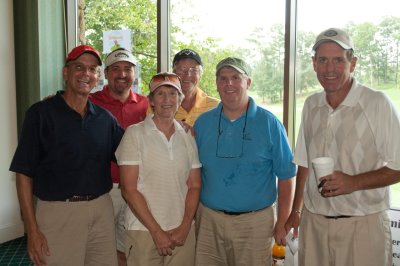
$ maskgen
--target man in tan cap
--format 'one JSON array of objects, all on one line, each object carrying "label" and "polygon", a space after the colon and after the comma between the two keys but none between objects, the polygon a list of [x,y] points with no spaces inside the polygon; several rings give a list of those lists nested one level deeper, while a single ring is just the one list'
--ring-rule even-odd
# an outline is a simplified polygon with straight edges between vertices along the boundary
[{"label": "man in tan cap", "polygon": [[[101,91],[98,91],[90,95],[90,100],[94,103],[110,111],[117,119],[120,125],[125,129],[130,125],[135,124],[144,120],[149,106],[148,101],[146,97],[137,93],[132,90],[135,77],[135,67],[137,64],[137,60],[130,51],[124,48],[118,48],[106,56],[104,73],[109,85],[105,85]],[[110,193],[113,201],[116,229],[117,251],[119,266],[125,266],[126,262],[124,246],[125,237],[124,222],[124,210],[125,202],[121,195],[121,192],[119,188],[120,178],[119,168],[115,162],[111,162],[111,173],[113,181],[113,188]]]},{"label": "man in tan cap", "polygon": [[[389,207],[389,186],[400,180],[400,140],[398,136],[400,129],[399,116],[390,100],[384,93],[369,88],[357,82],[353,75],[358,60],[354,55],[354,45],[347,32],[336,28],[331,28],[324,31],[317,36],[314,46],[313,66],[319,81],[324,90],[309,97],[303,107],[302,120],[293,161],[298,165],[295,196],[291,214],[286,225],[287,230],[294,228],[296,235],[300,224],[299,247],[299,266],[339,265],[344,266],[392,265],[392,250],[390,222],[386,212]],[[334,162],[334,172],[317,180],[311,161],[318,157],[331,157]]]},{"label": "man in tan cap", "polygon": [[[34,104],[27,110],[19,142],[9,170],[16,173],[17,192],[28,239],[28,255],[35,265],[117,265],[115,237],[112,201],[108,192],[112,189],[110,170],[110,160],[115,159],[114,153],[123,135],[123,129],[109,112],[88,101],[89,94],[99,80],[101,61],[98,51],[88,45],[82,45],[75,48],[68,54],[62,75],[66,85],[65,90],[54,96]],[[38,199],[35,212],[32,198],[34,194]]]},{"label": "man in tan cap", "polygon": [[[222,101],[216,108],[206,112],[197,119],[195,124],[196,138],[202,170],[202,186],[197,221],[198,236],[196,247],[196,265],[271,265],[272,261],[271,250],[273,237],[278,244],[285,244],[286,233],[284,226],[290,211],[296,168],[292,162],[292,153],[288,143],[285,129],[281,123],[273,114],[259,106],[247,95],[251,84],[250,67],[240,58],[228,57],[219,62],[216,68],[216,85]],[[278,200],[276,217],[274,210],[275,201]]]}]

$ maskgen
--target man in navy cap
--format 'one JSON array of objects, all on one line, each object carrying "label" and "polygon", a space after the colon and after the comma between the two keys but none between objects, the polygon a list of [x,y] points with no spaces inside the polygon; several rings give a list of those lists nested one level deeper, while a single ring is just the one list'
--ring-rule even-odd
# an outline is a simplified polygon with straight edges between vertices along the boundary
[{"label": "man in navy cap", "polygon": [[[16,172],[17,191],[28,239],[28,254],[35,265],[117,265],[113,208],[109,192],[112,187],[112,181],[110,173],[110,161],[114,159],[114,153],[123,135],[123,129],[109,112],[91,103],[88,99],[89,94],[99,80],[101,61],[98,50],[86,45],[79,45],[68,54],[62,73],[66,86],[65,90],[52,97],[34,104],[27,110],[18,146],[10,167],[10,171]],[[38,198],[36,209],[34,211],[33,194]]]},{"label": "man in navy cap", "polygon": [[192,127],[197,118],[203,113],[213,108],[219,104],[219,100],[206,94],[205,92],[198,87],[203,71],[203,65],[200,57],[198,53],[190,49],[183,49],[174,56],[173,63],[173,72],[181,78],[182,82],[182,90],[185,96],[185,97],[178,110],[175,117],[178,120],[183,121]]}]

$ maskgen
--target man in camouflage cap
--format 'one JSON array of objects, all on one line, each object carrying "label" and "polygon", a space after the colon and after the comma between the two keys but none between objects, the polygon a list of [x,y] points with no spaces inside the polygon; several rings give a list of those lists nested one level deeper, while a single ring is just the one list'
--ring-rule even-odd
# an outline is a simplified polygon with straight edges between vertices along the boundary
[{"label": "man in camouflage cap", "polygon": [[[279,120],[270,112],[257,105],[247,92],[251,84],[251,69],[245,61],[234,57],[228,57],[218,63],[216,69],[216,85],[222,101],[217,107],[201,115],[195,123],[196,138],[200,160],[202,164],[202,186],[200,199],[201,203],[197,215],[197,228],[196,265],[272,265],[271,249],[272,239],[281,244],[285,244],[286,233],[284,226],[290,211],[296,168],[292,162],[292,153],[288,143],[285,129]],[[274,207],[277,197],[279,202],[276,221]]]}]

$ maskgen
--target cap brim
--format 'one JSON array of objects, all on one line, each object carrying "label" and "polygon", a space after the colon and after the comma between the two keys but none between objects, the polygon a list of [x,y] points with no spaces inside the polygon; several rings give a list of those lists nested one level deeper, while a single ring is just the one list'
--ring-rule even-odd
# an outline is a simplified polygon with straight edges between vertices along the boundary
[{"label": "cap brim", "polygon": [[96,52],[89,50],[85,50],[87,51],[84,51],[73,58],[69,58],[69,60],[67,57],[66,63],[68,63],[68,62],[76,60],[81,56],[86,53],[93,54],[91,55],[95,56],[98,61],[98,65],[100,65],[101,67],[102,63],[101,58],[99,56]]},{"label": "cap brim", "polygon": [[151,88],[151,92],[153,92],[157,89],[162,86],[169,86],[174,87],[181,95],[182,93],[182,92],[181,88],[174,83],[169,81],[164,81],[158,84],[156,85],[158,86],[152,87]]},{"label": "cap brim", "polygon": [[233,68],[238,71],[238,72],[242,74],[246,74],[247,73],[243,70],[239,68],[238,67],[231,64],[226,64],[220,67],[219,68],[217,71],[218,74],[220,70],[225,67],[229,67]]},{"label": "cap brim", "polygon": [[333,42],[337,44],[343,48],[343,49],[348,50],[353,49],[353,48],[346,44],[340,41],[329,39],[324,39],[319,41],[312,47],[312,51],[313,49],[315,52],[318,47],[319,46],[324,43],[329,42]]},{"label": "cap brim", "polygon": [[118,62],[126,62],[130,63],[134,66],[138,65],[136,64],[138,63],[134,62],[131,60],[123,58],[120,59],[108,62],[107,63],[106,67],[108,67]]},{"label": "cap brim", "polygon": [[186,58],[192,59],[198,63],[200,65],[202,65],[202,62],[197,59],[193,56],[189,56],[191,55],[187,56],[184,55],[180,56],[176,61],[175,59],[175,64],[179,61],[183,59],[188,59]]}]

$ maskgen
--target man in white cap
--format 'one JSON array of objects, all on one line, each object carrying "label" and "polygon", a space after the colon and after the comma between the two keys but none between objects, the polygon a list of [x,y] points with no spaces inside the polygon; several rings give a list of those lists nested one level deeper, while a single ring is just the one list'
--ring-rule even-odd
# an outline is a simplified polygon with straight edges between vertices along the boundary
[{"label": "man in white cap", "polygon": [[[286,224],[286,230],[294,229],[296,235],[300,224],[299,247],[299,266],[336,265],[344,266],[392,265],[392,257],[390,221],[386,212],[389,207],[389,186],[400,180],[400,140],[398,136],[400,129],[399,117],[394,106],[385,94],[362,85],[352,75],[358,59],[354,56],[354,45],[348,34],[340,29],[330,28],[318,35],[314,45],[313,67],[319,81],[324,90],[309,97],[305,102],[302,115],[302,125],[300,129],[294,156],[294,161],[298,166],[295,197],[291,214]],[[331,157],[334,161],[334,172],[317,180],[310,161],[318,157]]]},{"label": "man in white cap", "polygon": [[201,79],[203,71],[203,66],[200,55],[192,49],[183,49],[174,56],[173,63],[173,72],[181,78],[182,82],[182,90],[185,96],[176,114],[175,118],[186,123],[191,126],[193,126],[197,118],[203,113],[213,108],[219,104],[219,100],[206,94],[203,90],[200,89],[198,85]]},{"label": "man in white cap", "polygon": [[[130,51],[124,48],[118,48],[110,53],[106,58],[104,74],[108,81],[108,85],[105,85],[101,91],[98,91],[90,95],[90,100],[94,103],[110,111],[117,119],[120,125],[125,129],[129,126],[142,121],[145,119],[149,104],[146,97],[131,90],[135,79],[135,67],[138,63]],[[111,169],[111,173],[113,181],[113,188],[110,193],[113,201],[116,227],[117,251],[119,266],[126,265],[124,245],[125,234],[124,229],[124,211],[122,210],[125,203],[122,197],[119,187],[120,176],[118,167],[116,163],[112,162]]]}]

